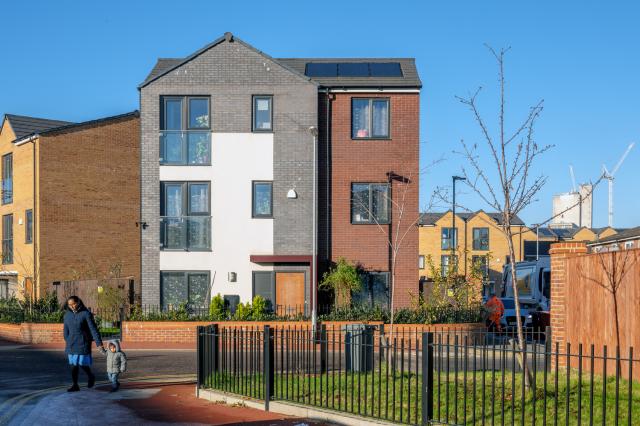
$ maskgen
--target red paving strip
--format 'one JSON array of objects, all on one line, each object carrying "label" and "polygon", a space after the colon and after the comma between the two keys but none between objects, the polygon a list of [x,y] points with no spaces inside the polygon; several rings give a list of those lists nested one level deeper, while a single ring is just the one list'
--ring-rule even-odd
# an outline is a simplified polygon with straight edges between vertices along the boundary
[{"label": "red paving strip", "polygon": [[[146,399],[138,399],[118,400],[118,402],[136,413],[139,417],[150,421],[184,423],[198,423],[214,425],[233,425],[237,424],[264,425],[297,425],[304,424],[321,425],[322,423],[312,422],[282,415],[245,407],[222,404],[196,398],[194,384],[187,385],[175,385],[163,386],[158,394]],[[151,384],[138,385],[134,384],[124,384],[122,388],[158,387]]]}]

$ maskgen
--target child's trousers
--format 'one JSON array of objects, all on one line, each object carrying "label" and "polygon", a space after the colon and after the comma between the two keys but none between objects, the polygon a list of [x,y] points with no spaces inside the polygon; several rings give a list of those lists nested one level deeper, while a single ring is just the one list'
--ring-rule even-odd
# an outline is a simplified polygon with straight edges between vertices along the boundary
[{"label": "child's trousers", "polygon": [[115,389],[119,388],[119,384],[120,385],[118,381],[119,373],[108,373],[108,377],[111,383],[112,388]]}]

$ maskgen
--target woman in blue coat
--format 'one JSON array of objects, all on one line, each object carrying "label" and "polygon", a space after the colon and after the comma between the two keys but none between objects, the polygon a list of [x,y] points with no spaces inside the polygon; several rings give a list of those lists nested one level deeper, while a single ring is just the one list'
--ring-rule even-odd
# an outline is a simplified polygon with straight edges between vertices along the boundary
[{"label": "woman in blue coat", "polygon": [[67,301],[67,311],[64,316],[64,337],[66,345],[65,351],[68,356],[68,361],[71,367],[71,373],[73,384],[68,390],[68,392],[74,392],[80,389],[78,385],[79,367],[88,375],[88,387],[91,388],[95,383],[95,376],[92,372],[90,367],[92,363],[91,350],[91,342],[95,341],[97,347],[100,347],[104,352],[104,347],[92,314],[77,296],[70,296]]}]

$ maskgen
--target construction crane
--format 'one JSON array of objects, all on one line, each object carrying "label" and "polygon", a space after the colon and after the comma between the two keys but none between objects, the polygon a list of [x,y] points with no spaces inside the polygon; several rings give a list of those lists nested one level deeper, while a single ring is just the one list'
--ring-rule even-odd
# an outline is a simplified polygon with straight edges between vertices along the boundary
[{"label": "construction crane", "polygon": [[605,164],[603,164],[603,177],[608,180],[608,190],[609,194],[608,201],[608,226],[613,228],[613,185],[614,177],[616,173],[630,152],[634,148],[635,143],[630,143],[623,155],[613,169],[609,172]]}]

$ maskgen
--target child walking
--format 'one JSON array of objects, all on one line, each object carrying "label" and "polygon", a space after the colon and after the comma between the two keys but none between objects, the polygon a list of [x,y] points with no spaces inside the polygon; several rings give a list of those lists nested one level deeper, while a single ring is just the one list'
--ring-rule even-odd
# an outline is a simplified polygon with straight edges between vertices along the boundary
[{"label": "child walking", "polygon": [[125,372],[127,359],[125,353],[121,351],[119,341],[115,340],[116,341],[109,342],[106,354],[107,370],[108,377],[111,383],[111,388],[110,392],[114,392],[118,390],[120,385],[118,378],[120,374]]}]

